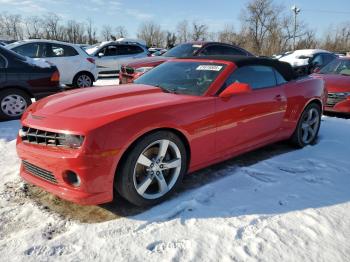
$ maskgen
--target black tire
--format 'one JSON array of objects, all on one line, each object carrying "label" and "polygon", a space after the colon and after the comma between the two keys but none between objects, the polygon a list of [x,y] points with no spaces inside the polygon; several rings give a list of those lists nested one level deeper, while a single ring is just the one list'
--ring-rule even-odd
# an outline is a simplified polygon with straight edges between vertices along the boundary
[{"label": "black tire", "polygon": [[[12,120],[19,119],[27,108],[32,104],[31,99],[29,95],[25,92],[19,89],[15,88],[11,89],[7,89],[2,91],[0,91],[0,120]],[[12,104],[9,99],[16,99],[14,98],[19,98],[21,99],[21,103],[17,104]],[[12,110],[13,114],[10,113]]]},{"label": "black tire", "polygon": [[[91,74],[85,72],[81,72],[76,75],[73,80],[73,87],[78,88],[92,87],[93,85],[93,76],[92,78]],[[87,84],[84,84],[85,83]]]},{"label": "black tire", "polygon": [[[310,103],[305,109],[301,115],[296,128],[290,140],[291,140],[292,144],[298,148],[302,148],[308,145],[310,145],[314,144],[318,136],[319,131],[321,123],[321,119],[322,111],[319,105],[315,103]],[[307,136],[310,135],[310,137],[309,138],[305,140],[303,136],[305,133],[305,128],[303,128],[303,125],[308,118],[310,113],[310,111],[312,111],[315,117],[313,118],[317,119],[317,121],[313,126],[309,125],[314,131],[313,130],[314,133],[309,132]]]},{"label": "black tire", "polygon": [[[126,156],[122,158],[122,162],[120,167],[117,172],[116,176],[115,188],[120,195],[131,203],[138,206],[150,206],[161,202],[170,196],[179,186],[182,182],[183,177],[187,170],[187,155],[185,147],[182,141],[178,136],[171,132],[163,131],[158,131],[145,136],[140,139],[131,147]],[[176,145],[181,156],[181,163],[178,167],[179,172],[177,178],[173,178],[173,186],[163,195],[157,198],[153,199],[146,198],[139,194],[136,188],[134,172],[136,173],[138,166],[137,162],[140,156],[149,146],[158,141],[163,141],[168,140]],[[155,182],[148,187],[157,186],[159,181],[155,178],[152,178]],[[142,174],[146,177],[150,176],[149,171],[144,171]],[[164,174],[164,178],[172,178],[169,172],[168,175]],[[169,144],[170,151],[173,148]],[[176,171],[168,171],[172,173]],[[141,179],[144,181],[147,179]]]}]

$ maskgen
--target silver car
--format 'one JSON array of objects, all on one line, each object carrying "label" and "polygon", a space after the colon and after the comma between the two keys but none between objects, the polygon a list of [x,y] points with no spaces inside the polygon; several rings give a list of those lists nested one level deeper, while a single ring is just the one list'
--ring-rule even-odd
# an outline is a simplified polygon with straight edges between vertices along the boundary
[{"label": "silver car", "polygon": [[137,43],[110,42],[109,42],[102,42],[102,43],[90,47],[85,50],[89,55],[95,57],[96,63],[98,70],[99,75],[114,75],[118,74],[122,64],[128,63],[134,59],[142,58],[146,57],[150,55],[149,51],[144,46]]}]

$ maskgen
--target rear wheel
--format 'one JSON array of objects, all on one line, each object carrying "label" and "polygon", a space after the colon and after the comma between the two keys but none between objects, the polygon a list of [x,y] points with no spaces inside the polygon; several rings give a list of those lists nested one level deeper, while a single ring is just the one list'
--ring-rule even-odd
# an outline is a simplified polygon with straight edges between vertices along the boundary
[{"label": "rear wheel", "polygon": [[73,81],[73,86],[76,87],[80,88],[89,87],[93,86],[93,78],[88,73],[84,73],[84,72],[82,73],[78,73],[80,74],[76,75]]},{"label": "rear wheel", "polygon": [[21,116],[27,108],[31,103],[31,100],[29,95],[25,92],[21,90],[17,89],[8,89],[1,92],[0,93],[0,120],[11,120],[20,118]]},{"label": "rear wheel", "polygon": [[144,206],[153,205],[160,202],[169,196],[179,185],[187,168],[187,157],[184,145],[180,138],[171,132],[159,131],[143,137],[130,151],[123,162],[119,172],[117,173],[118,178],[116,184],[116,188],[121,195],[130,202],[139,206]]},{"label": "rear wheel", "polygon": [[307,145],[313,144],[317,138],[319,132],[321,121],[321,109],[319,105],[315,103],[311,103],[313,104],[308,105],[302,114],[300,118],[296,129],[291,139],[294,145],[298,147],[303,147]]}]

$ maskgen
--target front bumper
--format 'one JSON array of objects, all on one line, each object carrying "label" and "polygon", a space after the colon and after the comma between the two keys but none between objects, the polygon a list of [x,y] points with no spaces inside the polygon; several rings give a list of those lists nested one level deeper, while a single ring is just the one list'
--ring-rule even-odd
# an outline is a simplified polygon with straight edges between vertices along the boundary
[{"label": "front bumper", "polygon": [[[35,145],[23,142],[18,137],[17,142],[17,152],[21,160],[29,163],[52,173],[58,183],[53,183],[40,177],[33,175],[22,163],[20,173],[22,178],[32,184],[36,185],[53,194],[63,199],[83,205],[95,205],[109,202],[113,200],[113,187],[115,168],[115,156],[111,154],[87,154],[79,150],[72,150],[40,145]],[[79,175],[81,182],[80,187],[75,187],[65,182],[63,175],[66,171],[72,171]]]},{"label": "front bumper", "polygon": [[341,101],[334,104],[328,105],[330,104],[326,104],[324,111],[329,112],[343,113],[350,114],[350,97],[346,97],[348,98],[341,100]]}]

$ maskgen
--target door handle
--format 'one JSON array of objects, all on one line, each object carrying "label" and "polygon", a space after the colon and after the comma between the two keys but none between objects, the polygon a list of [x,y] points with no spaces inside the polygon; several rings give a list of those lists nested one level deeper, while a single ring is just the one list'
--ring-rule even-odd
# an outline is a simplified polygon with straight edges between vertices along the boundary
[{"label": "door handle", "polygon": [[274,98],[274,100],[278,101],[282,101],[282,97],[283,99],[282,95],[276,95]]}]

